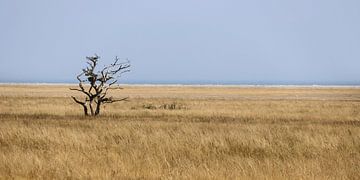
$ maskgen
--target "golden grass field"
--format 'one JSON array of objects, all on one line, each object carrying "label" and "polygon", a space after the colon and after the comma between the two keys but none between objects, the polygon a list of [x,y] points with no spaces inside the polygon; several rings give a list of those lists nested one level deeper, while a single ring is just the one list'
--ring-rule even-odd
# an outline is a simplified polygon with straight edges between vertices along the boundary
[{"label": "golden grass field", "polygon": [[[0,179],[38,178],[45,179],[216,179],[360,179],[360,88],[279,88],[225,87],[125,86],[125,89],[112,94],[116,97],[130,97],[130,101],[111,104],[107,104],[100,116],[95,118],[82,116],[82,108],[69,97],[78,93],[69,90],[70,86],[20,85],[0,85]],[[176,109],[162,108],[173,103]]]}]

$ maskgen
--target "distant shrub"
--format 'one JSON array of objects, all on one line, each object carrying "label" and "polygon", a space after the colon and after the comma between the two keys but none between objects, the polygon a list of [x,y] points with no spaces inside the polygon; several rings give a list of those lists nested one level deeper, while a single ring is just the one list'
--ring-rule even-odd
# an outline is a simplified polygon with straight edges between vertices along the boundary
[{"label": "distant shrub", "polygon": [[144,104],[143,107],[145,109],[157,109],[157,107],[155,105],[151,104]]},{"label": "distant shrub", "polygon": [[[188,108],[184,105],[176,102],[171,102],[173,103],[166,103],[161,105],[145,104],[141,107],[144,109],[148,109],[153,110],[157,109],[172,110],[177,110],[186,109]],[[135,109],[134,107],[133,109]]]},{"label": "distant shrub", "polygon": [[173,110],[187,109],[185,105],[174,102],[170,104],[164,104],[160,106],[160,109]]}]

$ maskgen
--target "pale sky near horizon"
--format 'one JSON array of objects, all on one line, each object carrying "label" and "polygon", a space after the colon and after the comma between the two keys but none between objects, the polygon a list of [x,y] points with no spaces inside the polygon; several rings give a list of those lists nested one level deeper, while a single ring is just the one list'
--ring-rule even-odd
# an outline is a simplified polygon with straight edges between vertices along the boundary
[{"label": "pale sky near horizon", "polygon": [[0,0],[0,82],[75,82],[75,77],[85,65],[85,57],[97,53],[104,64],[109,64],[117,56],[130,59],[132,64],[131,72],[122,77],[123,82],[157,83],[161,82],[172,83],[195,83],[199,82],[220,83],[238,83],[257,84],[268,83],[293,84],[302,83],[335,84],[360,84],[360,1],[356,0],[221,0],[180,0],[176,1],[162,0],[96,0],[34,0],[30,1],[10,0]]}]

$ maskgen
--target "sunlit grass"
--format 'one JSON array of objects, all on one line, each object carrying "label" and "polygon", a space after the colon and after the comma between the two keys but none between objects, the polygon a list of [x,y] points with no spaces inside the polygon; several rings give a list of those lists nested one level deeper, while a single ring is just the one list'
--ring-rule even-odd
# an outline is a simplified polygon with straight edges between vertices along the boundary
[{"label": "sunlit grass", "polygon": [[[166,179],[177,178],[254,179],[360,179],[360,89],[336,89],[296,88],[291,89],[269,88],[204,88],[182,87],[128,87],[112,95],[120,97],[129,96],[131,101],[106,106],[101,116],[94,118],[83,117],[81,107],[72,102],[68,88],[63,86],[0,86],[0,178],[81,178],[162,178]],[[161,108],[176,103],[180,108]],[[157,108],[145,108],[150,104]]]}]

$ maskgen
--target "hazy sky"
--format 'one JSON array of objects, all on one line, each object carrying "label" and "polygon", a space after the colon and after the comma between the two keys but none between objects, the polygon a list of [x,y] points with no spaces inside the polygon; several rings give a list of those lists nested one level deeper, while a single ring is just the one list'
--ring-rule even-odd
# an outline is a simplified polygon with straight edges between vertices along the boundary
[{"label": "hazy sky", "polygon": [[109,64],[116,55],[122,58],[129,58],[132,63],[132,72],[123,76],[125,82],[197,82],[230,83],[341,83],[360,84],[360,0],[186,0],[116,0],[110,1],[96,0],[0,0],[0,82],[69,82],[75,80],[75,76],[85,65],[85,56],[96,54],[101,55],[104,64]]}]

